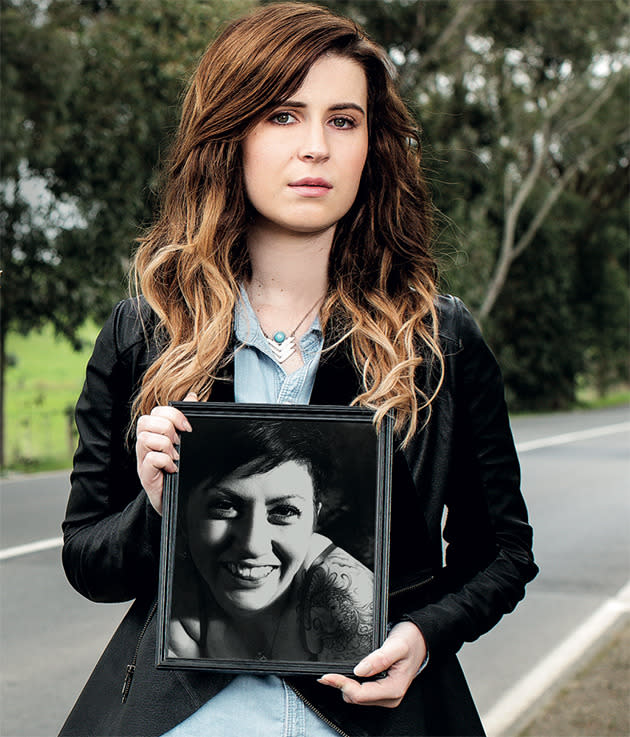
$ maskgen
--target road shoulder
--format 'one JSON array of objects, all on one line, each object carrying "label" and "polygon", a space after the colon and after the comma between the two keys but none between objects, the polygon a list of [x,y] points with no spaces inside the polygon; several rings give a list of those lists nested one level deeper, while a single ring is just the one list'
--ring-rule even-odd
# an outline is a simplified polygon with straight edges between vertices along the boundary
[{"label": "road shoulder", "polygon": [[628,666],[630,662],[630,615],[626,614],[607,634],[596,653],[573,675],[566,679],[557,694],[539,706],[534,717],[519,734],[519,737],[610,737],[624,737],[630,733],[630,707],[628,701]]}]

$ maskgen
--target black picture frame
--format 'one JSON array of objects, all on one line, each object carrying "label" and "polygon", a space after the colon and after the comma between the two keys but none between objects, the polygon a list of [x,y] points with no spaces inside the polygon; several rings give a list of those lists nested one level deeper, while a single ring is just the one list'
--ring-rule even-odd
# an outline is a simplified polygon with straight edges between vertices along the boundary
[{"label": "black picture frame", "polygon": [[192,424],[193,432],[182,432],[177,473],[167,475],[164,494],[158,618],[157,667],[267,673],[282,675],[333,672],[350,674],[361,658],[381,645],[386,637],[392,454],[392,422],[388,416],[376,432],[371,410],[355,407],[174,402]]}]

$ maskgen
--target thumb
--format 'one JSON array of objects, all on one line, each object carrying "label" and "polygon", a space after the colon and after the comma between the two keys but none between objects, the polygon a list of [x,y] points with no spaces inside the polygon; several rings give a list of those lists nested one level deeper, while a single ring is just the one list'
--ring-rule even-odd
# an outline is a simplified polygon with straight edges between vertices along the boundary
[{"label": "thumb", "polygon": [[198,396],[195,392],[191,391],[185,396],[185,397],[183,401],[190,402],[192,402],[199,401]]},{"label": "thumb", "polygon": [[382,646],[371,653],[358,663],[353,672],[357,677],[369,677],[386,671],[404,655],[404,648],[401,648],[396,641],[387,640]]}]

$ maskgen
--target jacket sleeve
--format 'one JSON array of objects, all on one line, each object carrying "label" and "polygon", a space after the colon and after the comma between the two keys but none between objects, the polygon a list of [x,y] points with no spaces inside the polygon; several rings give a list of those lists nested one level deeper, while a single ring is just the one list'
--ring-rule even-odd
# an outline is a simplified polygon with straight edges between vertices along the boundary
[{"label": "jacket sleeve", "polygon": [[455,397],[452,433],[454,437],[446,496],[447,518],[443,533],[446,551],[437,600],[404,617],[420,627],[432,657],[443,651],[457,651],[465,641],[472,641],[493,627],[504,614],[511,611],[524,596],[525,584],[535,577],[538,569],[533,560],[532,533],[520,487],[520,469],[509,424],[502,379],[497,363],[470,314],[459,300],[455,300],[456,350],[448,365],[454,373],[450,383]]},{"label": "jacket sleeve", "polygon": [[137,476],[133,449],[128,447],[126,439],[129,424],[132,397],[141,376],[140,349],[145,338],[136,301],[127,300],[116,307],[97,339],[92,356],[87,366],[85,383],[76,407],[76,420],[79,438],[71,480],[71,491],[62,528],[64,533],[63,564],[70,583],[84,596],[95,601],[125,601],[155,589],[157,581],[161,519],[150,504]]}]

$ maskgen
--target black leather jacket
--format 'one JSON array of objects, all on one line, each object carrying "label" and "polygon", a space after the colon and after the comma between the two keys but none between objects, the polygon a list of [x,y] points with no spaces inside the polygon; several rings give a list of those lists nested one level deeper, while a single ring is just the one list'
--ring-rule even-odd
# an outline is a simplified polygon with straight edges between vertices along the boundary
[{"label": "black leather jacket", "polygon": [[[390,591],[390,620],[410,619],[422,630],[430,655],[430,664],[413,683],[401,705],[395,710],[345,705],[337,692],[304,676],[288,680],[301,696],[343,734],[363,735],[475,735],[484,733],[454,654],[462,645],[486,632],[523,597],[525,584],[537,574],[532,554],[532,534],[520,488],[520,472],[507,415],[499,369],[470,314],[457,298],[440,296],[438,306],[440,339],[445,359],[445,382],[432,406],[431,417],[404,451],[395,454],[392,507]],[[62,734],[161,734],[192,712],[227,683],[229,675],[155,670],[155,617],[146,619],[157,592],[161,518],[152,509],[137,477],[134,452],[126,442],[132,398],[158,349],[153,337],[154,316],[145,303],[128,300],[119,304],[98,337],[76,413],[80,439],[71,480],[72,488],[64,524],[63,563],[69,580],[80,593],[95,601],[136,600],[67,721]],[[360,390],[358,376],[342,348],[322,355],[310,403],[348,405]],[[233,382],[229,367],[213,391],[212,401],[234,401]],[[118,695],[127,666],[136,652],[136,675],[124,705]]]}]

